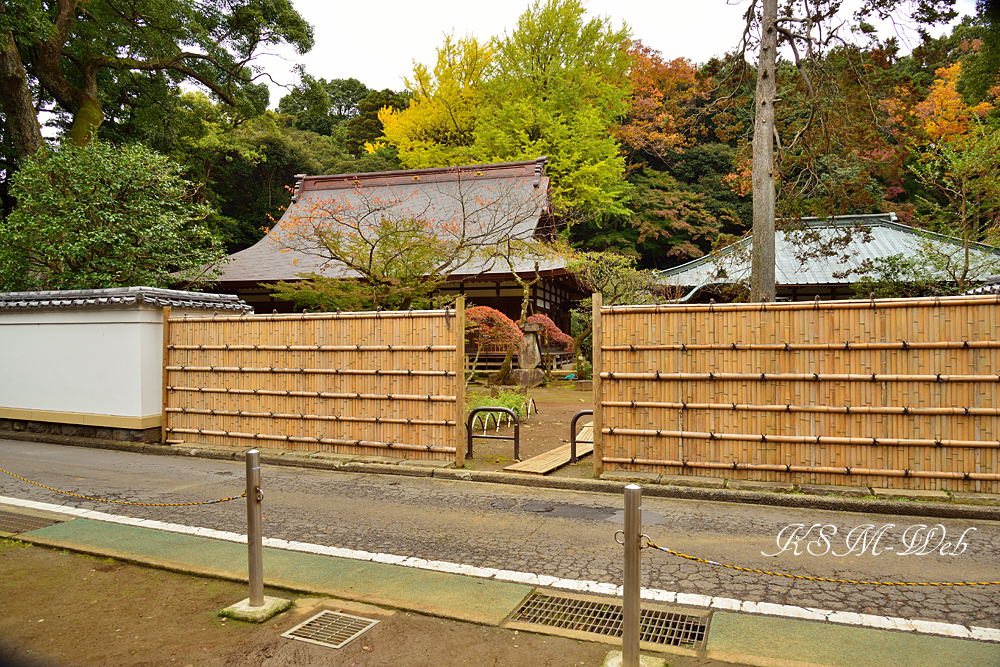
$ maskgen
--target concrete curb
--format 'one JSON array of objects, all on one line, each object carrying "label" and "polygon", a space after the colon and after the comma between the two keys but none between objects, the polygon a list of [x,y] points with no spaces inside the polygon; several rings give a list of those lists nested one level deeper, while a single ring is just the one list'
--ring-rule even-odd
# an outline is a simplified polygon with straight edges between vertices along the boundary
[{"label": "concrete curb", "polygon": [[[656,483],[642,483],[644,496],[767,506],[935,518],[970,519],[1000,521],[1000,507],[973,503],[975,499],[957,498],[946,502],[889,500],[761,491],[680,486]],[[359,457],[339,459],[318,456],[315,452],[284,452],[279,454],[261,450],[261,461],[266,464],[355,473],[425,477],[455,481],[480,482],[620,495],[629,481],[582,479],[490,471],[481,471],[436,467],[429,465],[389,463],[383,457]],[[191,445],[164,445],[156,443],[123,442],[68,436],[5,431],[0,431],[0,439],[16,440],[169,456],[187,456],[218,460],[243,460],[244,449]]]}]

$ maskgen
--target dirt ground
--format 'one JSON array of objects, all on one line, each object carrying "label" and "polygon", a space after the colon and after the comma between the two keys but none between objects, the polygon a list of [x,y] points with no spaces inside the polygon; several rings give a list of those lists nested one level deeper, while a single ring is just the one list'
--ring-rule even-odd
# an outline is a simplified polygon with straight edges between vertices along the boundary
[{"label": "dirt ground", "polygon": [[[592,391],[574,391],[573,382],[559,382],[549,386],[529,389],[527,396],[534,400],[538,413],[532,412],[528,418],[520,422],[520,459],[524,460],[568,443],[570,439],[570,427],[573,416],[580,411],[593,409]],[[474,439],[473,444],[474,457],[471,463],[473,468],[479,470],[497,470],[513,463],[513,441]],[[591,456],[586,456],[576,467],[580,470],[560,470],[553,474],[573,474],[577,476],[587,476],[592,465]],[[513,428],[504,426],[498,433],[491,427],[487,434],[512,435]],[[482,387],[472,387],[469,392],[488,395],[490,389]],[[592,419],[588,414],[578,421],[577,430]],[[481,434],[482,430],[477,428],[476,433]]]},{"label": "dirt ground", "polygon": [[[247,596],[246,585],[156,570],[111,560],[33,546],[5,538],[0,541],[0,667],[153,666],[293,667],[307,665],[353,667],[473,665],[478,666],[599,666],[613,646],[440,619],[324,598],[297,598],[291,594],[266,589],[265,594],[296,599],[296,607],[259,626],[220,618],[217,611]],[[330,649],[279,636],[322,609],[340,610],[381,621],[342,649]],[[669,659],[677,667],[720,664],[696,659]]]}]

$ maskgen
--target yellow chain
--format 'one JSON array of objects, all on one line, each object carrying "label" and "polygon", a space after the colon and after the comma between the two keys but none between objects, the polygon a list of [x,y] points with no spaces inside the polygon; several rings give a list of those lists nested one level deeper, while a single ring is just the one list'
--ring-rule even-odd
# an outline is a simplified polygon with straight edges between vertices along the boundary
[{"label": "yellow chain", "polygon": [[147,503],[124,501],[101,499],[60,490],[31,481],[1,468],[0,471],[27,483],[44,488],[57,493],[99,502],[129,505],[167,507],[204,505],[220,503],[238,499],[246,497],[246,492],[241,495],[223,499],[201,502],[173,503]]},{"label": "yellow chain", "polygon": [[659,546],[647,541],[649,547],[689,560],[735,570],[754,573],[804,580],[840,583],[891,586],[967,586],[1000,585],[1000,581],[982,582],[892,582],[847,580],[787,574],[724,564],[676,552]]}]

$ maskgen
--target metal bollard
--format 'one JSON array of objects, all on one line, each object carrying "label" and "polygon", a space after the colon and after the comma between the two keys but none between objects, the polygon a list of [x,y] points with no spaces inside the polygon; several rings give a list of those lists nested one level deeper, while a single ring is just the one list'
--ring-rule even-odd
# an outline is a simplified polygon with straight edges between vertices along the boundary
[{"label": "metal bollard", "polygon": [[624,558],[622,649],[622,667],[639,667],[640,661],[639,645],[640,641],[640,549],[641,527],[641,506],[642,490],[639,485],[630,484],[625,487]]},{"label": "metal bollard", "polygon": [[260,607],[264,605],[262,562],[261,502],[263,498],[263,494],[260,488],[261,481],[260,474],[260,451],[253,449],[246,452],[247,490],[248,558],[249,580],[249,607]]}]

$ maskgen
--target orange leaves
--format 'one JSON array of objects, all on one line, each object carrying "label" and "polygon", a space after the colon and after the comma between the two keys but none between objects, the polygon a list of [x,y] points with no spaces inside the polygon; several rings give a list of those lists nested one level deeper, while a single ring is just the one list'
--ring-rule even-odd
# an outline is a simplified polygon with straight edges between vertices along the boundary
[{"label": "orange leaves", "polygon": [[985,116],[994,106],[988,102],[983,102],[973,107],[966,106],[955,86],[961,73],[961,61],[950,66],[938,69],[936,73],[936,79],[927,98],[915,106],[914,111],[927,138],[933,142],[943,141],[947,142],[968,133],[973,118]]},{"label": "orange leaves", "polygon": [[750,160],[745,158],[739,160],[735,166],[736,170],[723,177],[723,182],[732,189],[734,193],[741,197],[746,197],[752,193],[752,164]]},{"label": "orange leaves", "polygon": [[684,106],[698,94],[695,67],[689,60],[682,57],[666,62],[659,53],[636,40],[629,52],[632,62],[628,75],[634,93],[626,122],[615,129],[615,133],[620,142],[634,152],[648,152],[654,155],[662,155],[670,150],[684,145],[686,140],[680,129]]}]

